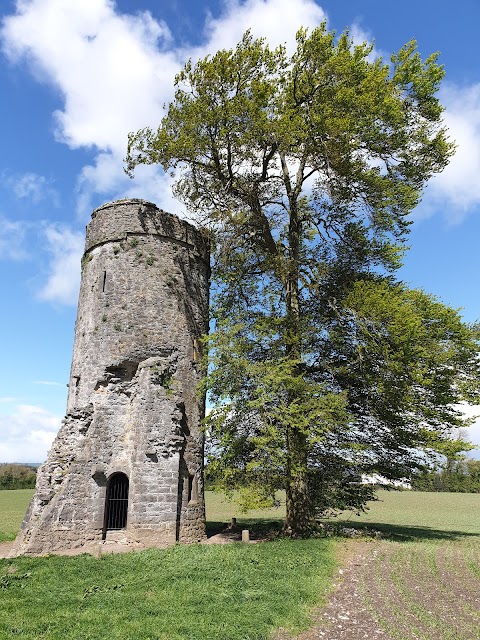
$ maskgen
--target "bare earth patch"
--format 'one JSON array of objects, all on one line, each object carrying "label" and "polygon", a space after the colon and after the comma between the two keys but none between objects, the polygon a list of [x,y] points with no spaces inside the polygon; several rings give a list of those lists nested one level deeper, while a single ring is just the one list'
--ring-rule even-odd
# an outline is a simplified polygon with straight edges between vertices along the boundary
[{"label": "bare earth patch", "polygon": [[0,542],[0,558],[7,558],[13,546],[14,542],[12,541],[8,541],[6,542]]},{"label": "bare earth patch", "polygon": [[403,543],[380,541],[348,541],[343,548],[342,567],[337,575],[335,587],[325,606],[316,610],[312,617],[312,628],[295,637],[282,630],[273,635],[273,640],[373,640],[476,640],[480,637],[480,576],[477,550],[478,538],[440,543],[418,542]]},{"label": "bare earth patch", "polygon": [[[313,626],[305,632],[295,637],[295,640],[314,640],[318,639],[329,640],[390,640],[389,637],[373,618],[369,607],[366,603],[359,588],[361,577],[365,574],[373,556],[380,543],[376,542],[353,541],[342,543],[341,553],[342,559],[342,565],[338,572],[335,580],[334,589],[325,607],[316,610],[312,618]],[[281,630],[273,636],[273,640],[292,640],[293,636]]]}]

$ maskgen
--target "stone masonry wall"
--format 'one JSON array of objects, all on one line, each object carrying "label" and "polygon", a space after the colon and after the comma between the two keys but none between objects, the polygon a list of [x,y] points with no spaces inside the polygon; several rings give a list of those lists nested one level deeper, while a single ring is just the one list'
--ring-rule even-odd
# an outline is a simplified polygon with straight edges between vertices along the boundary
[{"label": "stone masonry wall", "polygon": [[200,337],[208,331],[208,297],[209,261],[208,244],[200,232],[190,225],[142,200],[125,200],[104,205],[95,211],[87,228],[86,250],[82,262],[82,276],[66,416],[46,462],[39,470],[36,491],[16,543],[16,552],[35,554],[81,546],[105,538],[105,503],[108,480],[115,473],[121,472],[130,479],[127,524],[124,533],[128,541],[154,545],[183,541],[194,541],[206,536],[203,488],[203,438],[199,423],[204,414],[204,403],[195,395],[199,379]]}]

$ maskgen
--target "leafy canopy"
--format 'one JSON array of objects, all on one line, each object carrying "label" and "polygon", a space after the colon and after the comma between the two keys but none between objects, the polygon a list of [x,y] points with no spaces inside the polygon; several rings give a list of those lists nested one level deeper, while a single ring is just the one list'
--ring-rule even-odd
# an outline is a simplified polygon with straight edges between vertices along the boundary
[{"label": "leafy canopy", "polygon": [[402,477],[425,462],[419,452],[443,449],[452,429],[464,423],[453,404],[478,397],[477,329],[463,325],[458,313],[421,291],[413,291],[394,279],[406,247],[410,212],[418,203],[427,180],[445,167],[454,149],[441,122],[442,107],[435,96],[444,74],[435,54],[422,61],[414,41],[407,44],[385,64],[381,59],[371,60],[372,44],[353,45],[347,31],[337,37],[322,24],[310,33],[300,29],[295,53],[289,58],[283,46],[273,50],[247,32],[236,48],[186,65],[176,79],[176,94],[157,131],[146,128],[129,136],[127,171],[131,174],[138,164],[159,163],[176,177],[174,192],[209,230],[213,241],[213,290],[211,311],[214,327],[209,339],[209,372],[205,384],[215,405],[208,422],[211,461],[209,468],[219,484],[227,488],[241,487],[246,507],[272,500],[277,488],[287,489],[287,528],[293,533],[306,533],[315,515],[331,508],[362,507],[372,491],[353,481],[362,472],[379,472],[392,479]]}]

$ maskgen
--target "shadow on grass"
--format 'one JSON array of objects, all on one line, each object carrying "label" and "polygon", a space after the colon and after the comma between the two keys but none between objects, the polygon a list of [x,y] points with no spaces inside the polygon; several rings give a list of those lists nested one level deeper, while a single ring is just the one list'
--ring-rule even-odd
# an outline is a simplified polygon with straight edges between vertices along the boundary
[{"label": "shadow on grass", "polygon": [[[246,518],[237,518],[236,530],[248,529],[250,532],[250,537],[253,539],[264,537],[266,534],[271,533],[279,532],[283,529],[284,519],[280,518],[276,519]],[[230,522],[222,521],[206,521],[207,538],[223,532],[228,531],[231,526]]]},{"label": "shadow on grass", "polygon": [[390,524],[370,522],[366,523],[357,523],[346,520],[339,520],[334,523],[330,522],[333,526],[353,528],[359,531],[366,530],[366,534],[372,531],[378,531],[382,534],[384,538],[400,542],[425,541],[429,540],[432,541],[456,541],[480,536],[475,532],[451,530],[445,530],[422,526],[404,525]]},{"label": "shadow on grass", "polygon": [[[337,534],[341,537],[345,535],[341,528],[354,529],[360,532],[365,532],[365,536],[370,537],[373,532],[380,532],[384,539],[400,542],[439,541],[455,541],[472,538],[479,537],[479,533],[456,530],[445,530],[422,526],[390,524],[371,522],[365,523],[353,522],[349,520],[328,520],[323,523],[328,525],[326,537]],[[276,519],[246,518],[238,518],[236,530],[249,529],[251,539],[256,539],[281,532],[285,521],[281,518]],[[207,521],[207,536],[210,537],[220,533],[229,531],[231,523],[218,521]]]}]

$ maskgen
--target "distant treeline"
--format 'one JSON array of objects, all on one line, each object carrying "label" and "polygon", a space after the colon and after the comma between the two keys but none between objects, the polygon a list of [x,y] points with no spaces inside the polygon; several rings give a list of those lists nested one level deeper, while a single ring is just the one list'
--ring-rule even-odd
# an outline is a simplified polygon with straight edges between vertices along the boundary
[{"label": "distant treeline", "polygon": [[10,490],[30,488],[34,488],[36,480],[36,468],[31,466],[19,464],[0,464],[0,490]]},{"label": "distant treeline", "polygon": [[412,489],[422,491],[480,493],[480,460],[450,460],[430,471],[423,473],[412,479]]}]

